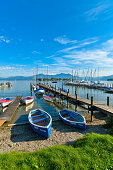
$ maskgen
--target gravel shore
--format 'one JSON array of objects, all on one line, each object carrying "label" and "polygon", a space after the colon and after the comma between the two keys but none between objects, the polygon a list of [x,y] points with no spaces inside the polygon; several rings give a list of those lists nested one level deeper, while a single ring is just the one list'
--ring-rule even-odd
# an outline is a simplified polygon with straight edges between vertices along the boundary
[{"label": "gravel shore", "polygon": [[47,139],[39,135],[33,131],[29,124],[16,126],[6,127],[1,127],[0,130],[0,153],[13,151],[16,150],[20,151],[29,152],[35,151],[39,149],[58,144],[63,145],[63,144],[68,145],[73,144],[76,140],[84,135],[84,134],[93,132],[96,133],[102,134],[106,134],[109,132],[105,129],[104,129],[102,125],[105,123],[105,118],[103,119],[94,119],[94,121],[93,122],[87,121],[87,127],[85,131],[69,126],[65,124],[61,121],[60,120],[52,123],[52,129],[50,137]]}]

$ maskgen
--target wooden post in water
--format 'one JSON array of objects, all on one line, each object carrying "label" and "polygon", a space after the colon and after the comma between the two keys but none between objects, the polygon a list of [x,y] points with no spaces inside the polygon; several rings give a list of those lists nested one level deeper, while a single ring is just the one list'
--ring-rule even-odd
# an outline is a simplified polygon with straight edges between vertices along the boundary
[{"label": "wooden post in water", "polygon": [[75,88],[75,90],[75,97],[76,95],[77,93]]},{"label": "wooden post in water", "polygon": [[63,90],[63,83],[62,85],[62,92]]},{"label": "wooden post in water", "polygon": [[32,84],[30,82],[30,85],[31,95],[32,97]]},{"label": "wooden post in water", "polygon": [[91,96],[91,123],[93,120],[93,96]]},{"label": "wooden post in water", "polygon": [[69,108],[69,98],[68,97],[69,93],[69,89],[68,88],[67,97],[67,108]]},{"label": "wooden post in water", "polygon": [[[89,94],[87,92],[87,98],[89,101]],[[88,114],[89,112],[89,104],[88,106]]]},{"label": "wooden post in water", "polygon": [[107,97],[107,106],[109,106],[109,97]]},{"label": "wooden post in water", "polygon": [[89,94],[87,92],[87,98],[89,101]]}]

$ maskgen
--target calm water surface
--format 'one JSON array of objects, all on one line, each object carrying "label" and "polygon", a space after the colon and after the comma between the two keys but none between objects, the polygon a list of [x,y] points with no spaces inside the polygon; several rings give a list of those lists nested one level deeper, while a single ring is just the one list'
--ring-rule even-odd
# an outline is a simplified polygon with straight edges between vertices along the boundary
[{"label": "calm water surface", "polygon": [[[21,122],[21,119],[24,123],[24,119],[26,122],[26,117],[27,117],[29,112],[31,109],[35,109],[39,108],[44,110],[48,112],[52,117],[57,116],[58,116],[58,111],[59,113],[60,108],[49,102],[44,101],[42,96],[36,97],[33,92],[32,94],[34,97],[34,102],[30,105],[26,107],[27,106],[21,106],[14,119],[12,122],[13,123],[17,122]],[[13,85],[13,87],[9,88],[0,88],[0,97],[14,97],[22,95],[24,97],[31,95],[30,88],[30,83],[33,83],[30,81],[11,81],[11,82]],[[94,97],[94,101],[101,103],[106,104],[107,96],[111,97],[110,98],[110,105],[113,106],[113,94],[109,94],[104,92],[104,91],[94,89],[90,89],[82,87],[78,87],[76,88],[78,96],[81,97],[86,98],[88,92],[89,96],[89,99],[92,95]],[[73,86],[69,86],[65,85],[63,86],[65,89],[69,89],[70,93],[71,94],[75,94],[75,87]],[[82,109],[78,107],[77,110],[78,111],[86,115],[87,111]],[[56,83],[57,88],[62,86],[62,81],[60,81]],[[106,83],[112,84],[113,82],[108,82]],[[50,83],[52,84],[51,82],[47,82],[50,84]],[[0,81],[0,83],[2,82],[4,81]],[[1,107],[0,110],[1,111],[2,111]],[[52,85],[55,86],[55,84]],[[72,107],[74,107],[73,105]]]}]

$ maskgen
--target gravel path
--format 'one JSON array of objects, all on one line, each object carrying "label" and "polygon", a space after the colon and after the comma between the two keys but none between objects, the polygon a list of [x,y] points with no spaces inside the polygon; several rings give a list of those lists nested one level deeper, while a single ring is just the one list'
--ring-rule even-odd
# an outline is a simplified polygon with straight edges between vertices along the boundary
[{"label": "gravel path", "polygon": [[104,129],[102,125],[106,122],[105,121],[104,119],[100,120],[101,119],[95,119],[93,122],[93,123],[87,121],[87,126],[86,131],[81,130],[67,125],[60,121],[53,122],[51,134],[49,138],[47,139],[39,135],[33,131],[29,124],[19,126],[5,127],[1,127],[0,130],[0,153],[13,151],[15,150],[27,152],[35,151],[36,150],[50,146],[52,146],[58,144],[62,145],[63,144],[69,145],[76,141],[76,140],[84,135],[84,134],[93,132],[102,134],[106,134],[109,132],[105,129]]}]

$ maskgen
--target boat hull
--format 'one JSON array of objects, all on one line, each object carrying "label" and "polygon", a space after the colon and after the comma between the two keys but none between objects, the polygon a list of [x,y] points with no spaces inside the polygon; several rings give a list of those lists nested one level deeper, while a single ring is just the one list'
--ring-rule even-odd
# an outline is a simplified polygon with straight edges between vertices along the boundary
[{"label": "boat hull", "polygon": [[44,100],[49,102],[53,102],[54,97],[52,96],[47,95],[43,96],[43,98]]},{"label": "boat hull", "polygon": [[40,135],[45,137],[48,138],[49,138],[49,137],[51,133],[51,126],[53,125],[49,124],[51,125],[47,128],[36,126],[32,124],[30,124],[33,130]]},{"label": "boat hull", "polygon": [[[50,134],[51,134],[52,120],[51,116],[46,112],[42,110],[38,109],[37,111],[37,109],[35,110],[30,111],[28,118],[30,124],[33,130],[40,135],[45,136],[43,137],[49,138]],[[44,119],[46,121],[47,119],[48,123],[47,124],[43,123]],[[34,115],[35,113],[35,117]]]},{"label": "boat hull", "polygon": [[85,123],[82,123],[70,122],[66,120],[62,119],[65,124],[78,128],[85,130],[86,128],[86,127]]},{"label": "boat hull", "polygon": [[23,103],[27,105],[28,104],[32,103],[33,101],[33,99],[27,100],[28,99],[24,100],[23,99]]},{"label": "boat hull", "polygon": [[36,91],[36,94],[44,94],[46,92],[43,90],[40,90]]},{"label": "boat hull", "polygon": [[11,99],[8,98],[4,98],[6,99],[2,99],[0,100],[0,104],[2,107],[6,107],[7,106],[14,101],[15,98],[9,98]]},{"label": "boat hull", "polygon": [[[63,111],[60,111],[59,115],[65,124],[78,128],[85,130],[86,129],[86,125],[85,118],[80,114],[76,112],[67,110],[61,110]],[[63,116],[63,114],[64,112],[65,114],[64,115],[67,114],[65,115],[67,116]],[[65,111],[67,112],[65,113]]]},{"label": "boat hull", "polygon": [[1,106],[4,107],[8,106],[12,101],[9,102],[1,103]]}]

